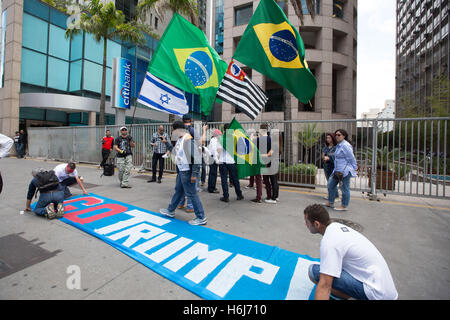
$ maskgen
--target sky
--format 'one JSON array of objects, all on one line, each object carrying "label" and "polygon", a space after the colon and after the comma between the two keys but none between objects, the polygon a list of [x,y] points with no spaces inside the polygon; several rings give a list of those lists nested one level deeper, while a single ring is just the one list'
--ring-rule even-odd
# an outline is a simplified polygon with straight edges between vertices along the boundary
[{"label": "sky", "polygon": [[396,16],[396,0],[358,0],[358,24],[357,47],[357,117],[359,118],[362,112],[366,112],[371,108],[383,109],[385,100],[391,99],[395,99],[395,58]]}]

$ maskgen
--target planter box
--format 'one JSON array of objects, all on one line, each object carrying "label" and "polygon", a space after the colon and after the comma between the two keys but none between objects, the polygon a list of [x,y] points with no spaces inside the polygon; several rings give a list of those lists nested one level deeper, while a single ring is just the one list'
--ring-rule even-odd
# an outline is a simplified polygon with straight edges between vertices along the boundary
[{"label": "planter box", "polygon": [[302,184],[306,184],[310,185],[315,186],[316,182],[316,176],[314,175],[303,175],[295,173],[278,173],[278,178],[279,182],[286,182]]},{"label": "planter box", "polygon": [[[376,189],[381,190],[395,190],[395,183],[398,178],[396,172],[392,173],[392,171],[379,171],[378,169],[376,177]],[[372,183],[371,178],[371,171],[369,167],[368,174],[369,174],[368,178],[369,184],[370,188]]]}]

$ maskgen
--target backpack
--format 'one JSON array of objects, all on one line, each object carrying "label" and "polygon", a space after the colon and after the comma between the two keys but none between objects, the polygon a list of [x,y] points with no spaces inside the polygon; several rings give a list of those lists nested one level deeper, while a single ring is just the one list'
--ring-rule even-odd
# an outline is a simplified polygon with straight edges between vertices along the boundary
[{"label": "backpack", "polygon": [[55,189],[59,186],[59,181],[53,170],[49,170],[51,171],[42,171],[40,172],[35,175],[37,187],[37,191],[44,192],[50,191]]}]

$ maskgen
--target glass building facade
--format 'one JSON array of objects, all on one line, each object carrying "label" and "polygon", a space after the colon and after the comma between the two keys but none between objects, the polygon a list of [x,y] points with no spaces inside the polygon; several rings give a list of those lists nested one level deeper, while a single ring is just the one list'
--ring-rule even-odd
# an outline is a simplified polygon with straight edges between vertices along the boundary
[{"label": "glass building facade", "polygon": [[[103,41],[97,42],[91,34],[85,32],[70,39],[65,38],[68,15],[38,0],[24,0],[23,12],[21,79],[20,92],[25,93],[33,92],[67,94],[91,98],[100,99],[101,89],[103,54]],[[144,33],[146,45],[138,46],[118,40],[107,40],[106,98],[109,102],[111,91],[112,58],[123,57],[129,59],[133,64],[131,96],[133,107],[136,103],[136,97],[139,93],[150,60],[158,44],[158,40]],[[69,112],[43,109],[30,107],[20,107],[20,121],[23,122],[28,119],[57,122],[61,125],[88,125],[88,112]],[[188,93],[186,95],[191,110],[194,114],[200,111],[198,97]],[[105,124],[114,124],[115,118],[114,114],[105,114]],[[134,123],[151,122],[151,119],[134,118]],[[138,103],[137,108],[146,108]],[[132,119],[126,118],[127,124]]]}]

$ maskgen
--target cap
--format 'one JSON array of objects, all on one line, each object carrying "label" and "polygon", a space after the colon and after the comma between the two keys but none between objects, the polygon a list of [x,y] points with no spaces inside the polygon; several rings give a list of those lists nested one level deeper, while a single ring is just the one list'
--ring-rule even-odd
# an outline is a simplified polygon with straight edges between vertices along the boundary
[{"label": "cap", "polygon": [[213,132],[214,135],[221,135],[222,133],[219,129],[215,129]]},{"label": "cap", "polygon": [[182,119],[183,121],[187,120],[191,120],[191,116],[188,114],[184,114],[186,115],[183,115]]},{"label": "cap", "polygon": [[123,126],[120,128],[120,131],[125,130],[127,130],[127,127]]}]

